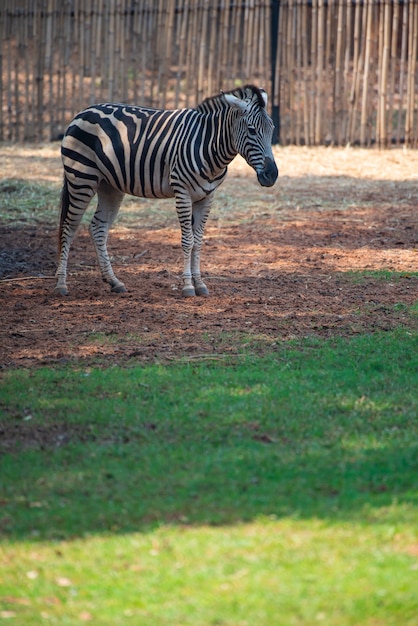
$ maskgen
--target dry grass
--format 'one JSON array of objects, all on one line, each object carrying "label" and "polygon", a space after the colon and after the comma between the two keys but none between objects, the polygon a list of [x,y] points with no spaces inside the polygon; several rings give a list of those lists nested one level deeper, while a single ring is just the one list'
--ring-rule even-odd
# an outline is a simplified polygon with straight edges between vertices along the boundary
[{"label": "dry grass", "polygon": [[[281,177],[329,177],[344,176],[363,180],[414,181],[418,180],[418,151],[401,148],[382,150],[351,148],[333,148],[319,147],[313,148],[291,146],[287,147],[275,147],[274,151]],[[0,169],[2,178],[15,178],[28,180],[60,183],[62,174],[59,143],[28,145],[12,145],[4,144],[0,146]],[[252,170],[239,155],[228,169],[231,177],[253,175]]]}]

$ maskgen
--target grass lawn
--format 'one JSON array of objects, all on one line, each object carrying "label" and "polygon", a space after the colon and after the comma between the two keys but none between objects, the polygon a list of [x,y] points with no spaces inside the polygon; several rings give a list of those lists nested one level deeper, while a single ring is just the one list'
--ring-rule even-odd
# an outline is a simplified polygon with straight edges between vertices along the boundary
[{"label": "grass lawn", "polygon": [[[112,253],[126,272],[131,269],[132,299],[109,300],[94,282],[92,299],[51,301],[46,286],[55,265],[55,233],[62,172],[58,145],[0,146],[0,191],[2,332],[0,380],[0,623],[22,625],[105,626],[418,626],[418,348],[416,288],[416,189],[418,151],[275,147],[281,175],[277,187],[261,191],[242,159],[235,161],[213,207],[212,235],[207,242],[208,273],[221,281],[235,268],[233,288],[191,308],[162,289],[143,302],[142,286],[172,284],[181,262],[177,219],[172,203],[127,198],[112,240]],[[92,261],[81,244],[71,264],[79,286]],[[270,322],[260,331],[262,316]],[[167,266],[173,278],[160,272]],[[183,339],[188,350],[178,351]]]},{"label": "grass lawn", "polygon": [[418,622],[418,402],[417,333],[402,330],[326,340],[308,338],[273,346],[267,356],[259,357],[248,351],[229,363],[181,361],[170,364],[101,368],[69,367],[3,371],[0,382],[1,418],[5,453],[0,460],[1,492],[0,617],[18,625],[61,624],[196,626],[307,626],[318,623],[336,626],[415,626]]}]

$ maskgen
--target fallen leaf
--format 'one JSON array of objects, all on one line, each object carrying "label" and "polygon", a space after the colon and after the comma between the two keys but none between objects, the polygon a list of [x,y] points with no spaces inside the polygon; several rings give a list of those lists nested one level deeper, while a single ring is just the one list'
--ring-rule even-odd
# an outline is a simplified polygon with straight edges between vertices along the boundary
[{"label": "fallen leaf", "polygon": [[11,596],[7,596],[2,598],[3,601],[7,604],[12,604],[24,606],[29,606],[30,604],[30,600],[26,598],[23,598]]},{"label": "fallen leaf", "polygon": [[92,615],[89,612],[85,611],[79,615],[79,619],[83,621],[89,621],[92,619]]},{"label": "fallen leaf", "polygon": [[71,580],[65,577],[58,577],[56,580],[56,584],[61,587],[70,587],[72,584]]}]

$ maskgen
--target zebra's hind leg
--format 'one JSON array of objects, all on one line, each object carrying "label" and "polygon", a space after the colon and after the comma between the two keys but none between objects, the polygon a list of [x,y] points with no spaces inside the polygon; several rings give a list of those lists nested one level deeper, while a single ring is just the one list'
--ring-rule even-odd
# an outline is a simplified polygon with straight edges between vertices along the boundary
[{"label": "zebra's hind leg", "polygon": [[57,279],[57,283],[54,292],[59,295],[68,295],[67,280],[67,272],[68,258],[71,244],[73,240],[83,215],[91,199],[95,193],[94,185],[85,183],[77,185],[74,182],[70,183],[65,174],[61,195],[59,232],[58,234],[59,248],[58,252],[59,258],[58,266],[55,275]]},{"label": "zebra's hind leg", "polygon": [[111,285],[111,291],[119,293],[126,292],[125,286],[115,275],[113,271],[107,249],[107,242],[109,229],[116,217],[125,193],[113,188],[102,180],[97,191],[98,197],[98,205],[89,227],[90,233],[93,239],[101,272],[103,280]]},{"label": "zebra's hind leg", "polygon": [[191,270],[193,283],[196,295],[203,296],[209,296],[209,291],[201,277],[200,260],[200,256],[205,226],[206,222],[208,218],[213,199],[213,193],[212,193],[200,201],[193,203],[192,223],[194,242],[193,248],[191,254]]}]

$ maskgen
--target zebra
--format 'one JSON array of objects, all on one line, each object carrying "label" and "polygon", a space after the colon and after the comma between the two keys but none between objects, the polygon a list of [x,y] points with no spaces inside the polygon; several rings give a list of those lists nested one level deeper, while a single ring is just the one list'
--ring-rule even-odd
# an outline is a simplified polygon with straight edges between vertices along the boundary
[{"label": "zebra", "polygon": [[78,113],[68,127],[62,141],[61,151],[64,173],[60,207],[57,281],[55,293],[67,296],[67,266],[70,247],[85,210],[97,192],[98,204],[89,226],[103,280],[109,284],[112,292],[126,292],[126,286],[114,275],[107,249],[108,230],[116,217],[125,194],[149,198],[174,198],[181,230],[181,244],[184,256],[183,284],[182,293],[184,297],[209,295],[209,290],[201,278],[200,259],[202,241],[215,190],[225,180],[228,165],[239,152],[256,172],[259,183],[266,188],[274,185],[279,174],[272,151],[273,122],[266,110],[268,99],[265,91],[253,85],[247,85],[206,99],[195,108],[169,110],[155,109],[125,104],[106,103],[93,105]]}]

